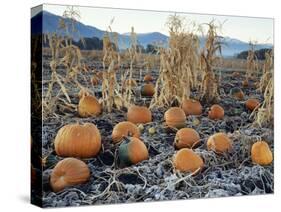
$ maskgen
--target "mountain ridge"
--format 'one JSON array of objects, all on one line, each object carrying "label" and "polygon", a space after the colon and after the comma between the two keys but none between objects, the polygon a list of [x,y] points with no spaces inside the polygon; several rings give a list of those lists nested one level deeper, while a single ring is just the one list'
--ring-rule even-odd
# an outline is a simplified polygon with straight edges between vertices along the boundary
[{"label": "mountain ridge", "polygon": [[[32,34],[41,33],[41,29],[44,33],[51,33],[56,32],[59,21],[62,17],[49,12],[45,10],[43,10],[32,17],[31,21],[32,23],[32,30]],[[222,50],[223,56],[230,57],[228,56],[233,56],[243,51],[247,50],[249,46],[248,43],[235,38],[233,38],[226,36],[221,40],[227,44],[222,46]],[[139,44],[145,47],[149,44],[160,43],[164,46],[168,46],[169,37],[159,32],[148,32],[146,33],[137,33],[137,39]],[[79,40],[80,37],[96,37],[102,39],[104,35],[105,31],[93,26],[84,24],[81,22],[77,22],[77,29],[79,32],[80,36],[76,35],[73,36],[74,40]],[[130,47],[130,33],[117,33],[118,37],[118,42],[120,45],[120,49],[124,49]],[[264,48],[272,48],[273,44],[257,44],[256,50]],[[199,36],[200,41],[200,45],[202,48],[205,42],[205,38]],[[42,28],[40,26],[36,27],[42,20]]]}]

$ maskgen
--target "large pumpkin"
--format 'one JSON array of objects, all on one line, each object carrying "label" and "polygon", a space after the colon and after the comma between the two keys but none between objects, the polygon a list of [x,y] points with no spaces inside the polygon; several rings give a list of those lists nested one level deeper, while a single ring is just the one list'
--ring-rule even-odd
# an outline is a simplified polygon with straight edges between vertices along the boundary
[{"label": "large pumpkin", "polygon": [[200,102],[196,100],[190,99],[185,99],[184,101],[183,99],[182,105],[183,106],[181,106],[184,111],[186,115],[201,115],[202,113],[202,106]]},{"label": "large pumpkin", "polygon": [[173,162],[175,169],[180,171],[183,172],[189,172],[193,173],[196,171],[198,171],[203,168],[204,164],[204,163],[201,157],[198,155],[192,150],[187,148],[184,148],[180,150],[174,155]]},{"label": "large pumpkin", "polygon": [[214,152],[221,154],[230,151],[232,147],[232,143],[228,136],[224,133],[215,133],[214,135],[210,136],[207,142],[207,146],[208,150],[209,150],[216,151]]},{"label": "large pumpkin", "polygon": [[76,185],[84,183],[88,181],[90,177],[90,171],[88,167],[83,161],[73,158],[67,158],[57,163],[57,164],[52,171],[50,178],[50,184],[54,192],[58,192],[62,190],[67,187]]},{"label": "large pumpkin", "polygon": [[224,115],[224,110],[220,105],[216,104],[214,104],[210,109],[209,113],[208,111],[208,116],[209,118],[214,120],[223,119]]},{"label": "large pumpkin", "polygon": [[149,97],[153,96],[155,92],[154,85],[152,83],[148,83],[148,84],[143,85],[141,89],[141,95],[144,96]]},{"label": "large pumpkin", "polygon": [[252,111],[258,107],[259,107],[260,103],[258,99],[250,98],[252,99],[248,99],[245,104],[247,109],[251,111]]},{"label": "large pumpkin", "polygon": [[179,129],[185,127],[186,117],[186,116],[184,112],[181,108],[177,107],[172,107],[166,111],[164,115],[164,118],[166,123],[168,127],[175,128]]},{"label": "large pumpkin", "polygon": [[263,166],[271,164],[272,160],[273,160],[273,156],[271,151],[267,143],[268,142],[262,141],[258,141],[252,145],[251,152],[251,157],[253,162],[255,163]]},{"label": "large pumpkin", "polygon": [[139,138],[140,136],[140,132],[138,127],[134,124],[128,121],[124,121],[117,124],[113,129],[112,133],[112,137],[113,143],[116,143],[121,141],[124,136],[128,136],[135,137]]},{"label": "large pumpkin", "polygon": [[121,167],[128,166],[134,164],[136,164],[144,160],[147,160],[149,156],[148,151],[145,145],[140,139],[133,137],[126,137],[119,147],[118,155],[119,157],[120,165]]},{"label": "large pumpkin", "polygon": [[184,148],[191,148],[200,142],[200,137],[198,133],[194,129],[190,128],[183,128],[179,130],[178,130],[175,137],[174,142],[175,147],[179,149]]},{"label": "large pumpkin", "polygon": [[102,107],[101,105],[95,97],[90,95],[88,96],[83,96],[80,100],[78,106],[78,112],[81,117],[88,117],[95,116],[99,115],[102,111]]},{"label": "large pumpkin", "polygon": [[55,148],[57,155],[67,157],[72,157],[87,158],[96,156],[100,150],[101,146],[101,136],[99,131],[95,125],[91,123],[86,123],[82,125],[78,124],[69,124],[64,126],[59,130],[57,134],[54,142]]},{"label": "large pumpkin", "polygon": [[151,112],[147,107],[143,106],[139,106],[133,105],[128,108],[127,115],[127,120],[135,124],[144,123],[142,124],[147,123],[152,121],[152,116]]}]

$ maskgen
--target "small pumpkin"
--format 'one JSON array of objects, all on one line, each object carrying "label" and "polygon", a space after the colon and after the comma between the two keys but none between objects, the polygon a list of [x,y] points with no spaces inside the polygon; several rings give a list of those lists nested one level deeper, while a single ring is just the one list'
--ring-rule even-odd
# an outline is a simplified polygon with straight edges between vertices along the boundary
[{"label": "small pumpkin", "polygon": [[214,120],[223,119],[224,115],[224,110],[220,105],[216,104],[214,104],[210,109],[209,113],[208,111],[208,116],[209,118]]},{"label": "small pumpkin", "polygon": [[200,102],[196,100],[190,99],[185,99],[184,101],[183,99],[182,105],[183,106],[181,106],[184,111],[186,115],[201,115],[202,113],[202,106]]},{"label": "small pumpkin", "polygon": [[152,116],[151,112],[147,107],[143,106],[139,106],[133,105],[128,108],[127,115],[127,120],[135,124],[140,124],[140,123],[144,124],[152,121]]},{"label": "small pumpkin", "polygon": [[149,156],[147,148],[143,142],[138,138],[134,137],[124,137],[124,140],[119,147],[118,156],[120,162],[120,166],[122,167],[127,166],[134,164],[136,164],[144,160],[147,160]]},{"label": "small pumpkin", "polygon": [[148,83],[148,84],[143,85],[141,89],[141,95],[144,96],[150,97],[154,95],[155,91],[154,86],[152,83]]},{"label": "small pumpkin", "polygon": [[246,78],[242,83],[242,86],[245,88],[249,86],[249,82]]},{"label": "small pumpkin", "polygon": [[144,77],[144,81],[147,82],[153,81],[153,79],[151,75],[150,74],[146,74]]},{"label": "small pumpkin", "polygon": [[177,107],[172,107],[166,111],[164,115],[164,118],[166,123],[168,127],[175,128],[179,129],[185,127],[186,121],[186,116],[184,112],[181,108]]},{"label": "small pumpkin", "polygon": [[62,127],[58,132],[55,138],[54,144],[57,155],[65,157],[72,157],[87,158],[96,156],[100,150],[101,146],[101,137],[100,133],[98,129],[94,124],[90,123],[86,123],[82,125],[78,124],[69,124]]},{"label": "small pumpkin", "polygon": [[240,73],[236,71],[234,73],[233,71],[232,77],[239,77],[240,75]]},{"label": "small pumpkin", "polygon": [[137,85],[137,83],[135,79],[128,79],[125,81],[125,85],[127,86],[136,87]]},{"label": "small pumpkin", "polygon": [[174,144],[177,149],[186,148],[192,148],[192,147],[200,142],[200,137],[197,131],[191,128],[183,128],[179,130],[178,130],[175,137],[174,142]]},{"label": "small pumpkin", "polygon": [[102,107],[100,103],[98,101],[94,96],[88,95],[90,96],[83,96],[80,100],[78,106],[78,112],[81,117],[88,117],[95,116],[99,115],[102,111]]},{"label": "small pumpkin", "polygon": [[244,95],[243,91],[239,88],[237,87],[235,87],[231,89],[230,92],[231,96],[239,100],[243,100],[244,99]]},{"label": "small pumpkin", "polygon": [[95,86],[99,84],[99,78],[98,77],[94,75],[91,79],[91,83],[94,87]]},{"label": "small pumpkin", "polygon": [[84,183],[88,181],[90,177],[90,171],[88,167],[83,161],[73,158],[66,158],[56,164],[56,165],[52,171],[50,178],[50,183],[51,187],[54,192],[58,192],[62,190],[67,187],[76,185]]},{"label": "small pumpkin", "polygon": [[222,154],[231,150],[232,148],[232,143],[229,137],[224,133],[215,133],[214,135],[210,136],[207,142],[207,146],[208,150],[211,150],[219,154]]},{"label": "small pumpkin", "polygon": [[248,99],[245,104],[247,109],[251,111],[252,111],[258,107],[259,107],[260,103],[258,99],[250,98],[252,99]]},{"label": "small pumpkin", "polygon": [[137,137],[138,139],[140,136],[140,132],[138,127],[134,124],[128,121],[123,121],[125,122],[121,122],[114,126],[112,133],[112,137],[113,143],[115,143],[120,142],[123,138],[125,136]]},{"label": "small pumpkin", "polygon": [[180,150],[174,155],[173,162],[173,164],[176,170],[178,170],[182,172],[189,172],[193,173],[202,169],[204,165],[204,163],[201,157],[198,155],[192,150],[187,148],[184,148]]},{"label": "small pumpkin", "polygon": [[271,164],[273,160],[273,156],[271,151],[267,143],[268,142],[262,141],[258,141],[252,145],[251,152],[251,157],[253,162],[255,163],[263,166]]}]

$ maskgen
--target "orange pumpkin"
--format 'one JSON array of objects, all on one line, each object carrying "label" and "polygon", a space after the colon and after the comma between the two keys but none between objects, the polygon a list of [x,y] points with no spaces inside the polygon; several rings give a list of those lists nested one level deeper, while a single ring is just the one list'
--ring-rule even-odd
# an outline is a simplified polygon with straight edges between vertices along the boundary
[{"label": "orange pumpkin", "polygon": [[185,99],[184,101],[183,99],[182,105],[183,106],[181,106],[184,111],[186,115],[201,115],[202,113],[202,106],[200,102],[196,100],[190,99]]},{"label": "orange pumpkin", "polygon": [[146,74],[144,77],[144,81],[147,82],[153,81],[153,79],[151,75],[150,74]]},{"label": "orange pumpkin", "polygon": [[83,96],[80,100],[78,106],[78,112],[81,117],[86,117],[95,116],[99,115],[102,111],[102,107],[101,105],[95,97],[90,95],[88,96]]},{"label": "orange pumpkin", "polygon": [[204,165],[204,163],[201,157],[198,155],[192,150],[187,148],[184,148],[180,150],[174,155],[173,162],[175,169],[176,169],[182,172],[191,172],[193,173],[202,169]]},{"label": "orange pumpkin", "polygon": [[245,104],[247,109],[251,111],[252,111],[258,107],[259,107],[260,103],[259,100],[252,98],[250,99],[248,99]]},{"label": "orange pumpkin", "polygon": [[73,158],[66,158],[56,164],[56,165],[52,171],[50,178],[50,184],[54,192],[58,192],[62,190],[67,187],[76,185],[84,183],[88,181],[90,177],[90,171],[88,167],[83,161]]},{"label": "orange pumpkin", "polygon": [[273,160],[273,156],[271,151],[267,143],[268,142],[262,141],[258,141],[252,145],[251,152],[251,157],[253,162],[255,163],[263,166],[271,164]]},{"label": "orange pumpkin", "polygon": [[239,100],[243,100],[244,98],[244,94],[242,90],[240,88],[236,87],[234,88],[232,88],[230,92],[231,96],[232,96],[237,99]]},{"label": "orange pumpkin", "polygon": [[119,147],[118,156],[119,154],[120,166],[122,167],[134,164],[136,164],[144,160],[147,160],[149,156],[148,151],[145,145],[140,139],[133,137],[128,137],[130,138],[125,138],[125,142],[121,143],[121,144]]},{"label": "orange pumpkin", "polygon": [[208,117],[211,119],[217,120],[219,119],[223,119],[224,115],[224,110],[220,105],[216,104],[214,104],[210,109],[210,111],[208,113]]},{"label": "orange pumpkin", "polygon": [[190,128],[183,128],[179,130],[178,130],[175,137],[174,142],[175,147],[179,149],[184,148],[192,148],[192,147],[200,142],[200,137],[198,133],[194,129]]},{"label": "orange pumpkin", "polygon": [[139,106],[133,105],[128,108],[127,115],[127,120],[135,124],[144,123],[142,124],[147,123],[152,121],[152,116],[151,112],[147,107],[143,106]]},{"label": "orange pumpkin", "polygon": [[164,118],[168,127],[175,128],[179,129],[185,127],[186,117],[186,116],[184,112],[181,108],[177,107],[172,107],[166,111],[164,115]]},{"label": "orange pumpkin", "polygon": [[130,136],[139,138],[140,136],[140,132],[138,127],[134,124],[128,121],[123,121],[125,122],[121,122],[114,126],[112,133],[112,137],[113,143],[115,143],[120,142],[123,138],[125,136]]},{"label": "orange pumpkin", "polygon": [[82,125],[78,124],[69,124],[62,127],[58,132],[55,138],[54,144],[57,155],[65,157],[72,157],[87,158],[96,156],[100,150],[101,146],[101,136],[99,131],[95,125],[91,123],[86,123]]},{"label": "orange pumpkin", "polygon": [[141,89],[141,94],[142,96],[146,96],[150,97],[154,95],[155,91],[154,86],[152,83],[148,83],[148,84],[143,85]]},{"label": "orange pumpkin", "polygon": [[210,150],[214,151],[219,154],[221,154],[230,151],[232,147],[232,145],[231,141],[228,136],[224,133],[215,133],[214,135],[210,136],[207,142],[207,146],[208,150]]}]

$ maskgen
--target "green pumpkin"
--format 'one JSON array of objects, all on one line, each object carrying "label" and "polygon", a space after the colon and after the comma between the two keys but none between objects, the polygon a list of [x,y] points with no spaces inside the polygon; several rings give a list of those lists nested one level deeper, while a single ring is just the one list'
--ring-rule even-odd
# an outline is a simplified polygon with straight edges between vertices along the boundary
[{"label": "green pumpkin", "polygon": [[124,167],[139,163],[140,162],[147,159],[148,157],[148,151],[145,145],[140,139],[133,137],[125,137],[119,147],[118,152],[119,165],[120,167]]}]

